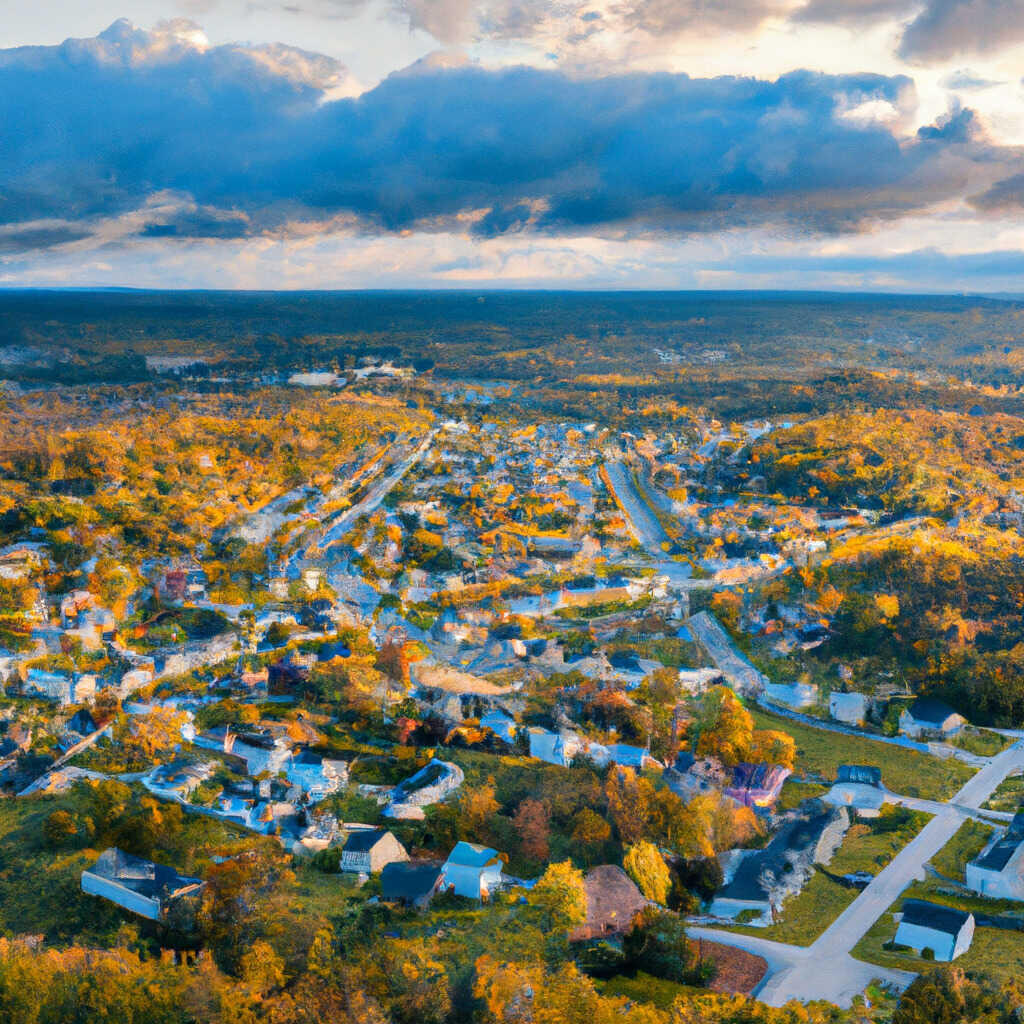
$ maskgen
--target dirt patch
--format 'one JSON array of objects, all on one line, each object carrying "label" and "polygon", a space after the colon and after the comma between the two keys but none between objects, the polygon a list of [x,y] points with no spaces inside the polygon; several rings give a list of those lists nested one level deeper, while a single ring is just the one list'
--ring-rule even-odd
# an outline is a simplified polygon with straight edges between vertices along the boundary
[{"label": "dirt patch", "polygon": [[761,957],[735,947],[705,940],[693,943],[695,955],[714,960],[718,969],[716,977],[709,986],[712,991],[727,994],[750,994],[767,973],[767,962]]}]

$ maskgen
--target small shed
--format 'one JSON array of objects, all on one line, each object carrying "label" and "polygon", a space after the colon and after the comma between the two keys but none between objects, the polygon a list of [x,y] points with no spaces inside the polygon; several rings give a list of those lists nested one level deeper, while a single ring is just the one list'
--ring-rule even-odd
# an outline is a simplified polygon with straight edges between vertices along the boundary
[{"label": "small shed", "polygon": [[829,698],[829,714],[834,720],[849,725],[860,726],[864,724],[869,700],[865,694],[857,692],[832,692]]}]

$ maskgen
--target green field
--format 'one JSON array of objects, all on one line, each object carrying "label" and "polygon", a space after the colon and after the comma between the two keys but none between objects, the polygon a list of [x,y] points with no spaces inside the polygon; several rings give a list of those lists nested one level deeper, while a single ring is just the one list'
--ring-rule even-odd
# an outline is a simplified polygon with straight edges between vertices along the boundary
[{"label": "green field", "polygon": [[1024,804],[1024,773],[1018,773],[1009,776],[1000,784],[992,795],[983,806],[988,809],[1014,813]]},{"label": "green field", "polygon": [[988,842],[993,832],[991,827],[975,820],[966,820],[960,827],[955,835],[945,847],[936,854],[931,863],[935,871],[947,878],[953,879],[959,882],[965,882],[965,866],[978,855]]},{"label": "green field", "polygon": [[873,765],[882,769],[883,785],[895,793],[927,799],[942,800],[952,797],[974,773],[973,769],[954,758],[942,760],[925,753],[861,737],[816,728],[754,707],[749,707],[757,728],[781,731],[793,737],[797,747],[796,772],[826,781],[834,780],[839,766],[843,764]]}]

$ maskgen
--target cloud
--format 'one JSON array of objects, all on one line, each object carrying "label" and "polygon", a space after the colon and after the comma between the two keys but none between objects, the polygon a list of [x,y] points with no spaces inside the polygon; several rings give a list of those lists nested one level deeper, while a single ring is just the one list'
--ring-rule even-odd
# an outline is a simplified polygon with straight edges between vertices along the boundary
[{"label": "cloud", "polygon": [[687,31],[750,30],[769,18],[787,13],[790,3],[786,0],[629,0],[614,6],[614,12],[622,18],[627,28],[640,29],[652,35],[677,35]]},{"label": "cloud", "polygon": [[811,0],[807,4],[793,12],[791,20],[798,22],[837,24],[855,26],[882,21],[888,21],[905,18],[919,5],[915,0]]},{"label": "cloud", "polygon": [[0,225],[48,223],[39,245],[56,245],[54,231],[93,232],[107,246],[135,237],[161,239],[299,236],[340,226],[369,235],[413,230],[474,232],[477,236],[528,235],[680,236],[764,224],[792,234],[851,231],[984,190],[1015,173],[1017,155],[988,144],[969,110],[962,110],[906,139],[878,120],[849,117],[850,110],[912,106],[914,86],[904,77],[793,72],[773,81],[640,73],[586,79],[530,68],[485,69],[465,62],[423,61],[355,98],[327,99],[327,89],[345,70],[334,61],[282,47],[207,46],[192,27],[142,32],[121,21],[97,38],[0,52],[0,121],[6,128],[0,152]]},{"label": "cloud", "polygon": [[968,69],[960,69],[944,77],[940,84],[946,89],[968,91],[984,90],[1007,84],[1004,82],[985,78]]},{"label": "cloud", "polygon": [[930,0],[924,8],[905,30],[899,48],[900,55],[911,60],[923,62],[939,61],[962,55],[981,55],[1001,50],[1024,41],[1024,8],[1019,0]]}]

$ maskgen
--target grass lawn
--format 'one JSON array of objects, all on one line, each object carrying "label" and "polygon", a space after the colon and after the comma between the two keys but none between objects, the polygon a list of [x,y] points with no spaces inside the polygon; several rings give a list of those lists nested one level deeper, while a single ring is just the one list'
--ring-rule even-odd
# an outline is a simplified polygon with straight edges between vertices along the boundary
[{"label": "grass lawn", "polygon": [[834,781],[839,764],[855,764],[876,766],[882,769],[883,784],[895,793],[935,800],[949,799],[976,771],[954,758],[943,760],[921,752],[861,737],[816,728],[751,706],[749,710],[757,728],[776,730],[789,734],[795,741],[797,749],[796,771],[828,781]]},{"label": "grass lawn", "polygon": [[828,787],[821,784],[795,781],[792,777],[785,782],[775,809],[781,812],[796,808],[803,800],[814,797],[819,797],[828,792]]},{"label": "grass lawn", "polygon": [[1000,784],[992,795],[983,806],[988,809],[1014,813],[1024,802],[1024,771],[1009,776]]},{"label": "grass lawn", "polygon": [[931,862],[935,871],[947,878],[961,882],[965,881],[965,865],[977,856],[988,842],[993,831],[991,827],[972,819],[964,822],[949,843],[933,857]]},{"label": "grass lawn", "polygon": [[[914,883],[878,920],[854,948],[851,953],[855,958],[877,965],[915,971],[927,969],[931,964],[912,953],[886,950],[882,946],[893,939],[897,927],[892,915],[900,909],[904,898],[925,899],[966,910],[994,915],[1007,911],[1020,911],[1021,906],[1008,901],[988,900],[968,895],[951,895],[949,888],[936,880],[931,879],[923,883]],[[998,980],[1019,979],[1024,973],[1024,933],[992,927],[976,927],[971,949],[956,960],[956,966],[968,971],[981,971]]]},{"label": "grass lawn", "polygon": [[1001,752],[1015,741],[991,730],[972,727],[964,730],[954,740],[955,746],[980,756],[994,756]]},{"label": "grass lawn", "polygon": [[811,945],[859,894],[857,890],[844,886],[829,876],[861,871],[877,874],[927,823],[929,816],[920,812],[908,812],[903,824],[889,832],[877,824],[886,819],[876,819],[873,824],[859,823],[852,825],[842,845],[829,865],[812,876],[800,894],[785,903],[780,920],[768,928],[738,926],[735,930],[789,944],[803,946]]}]

